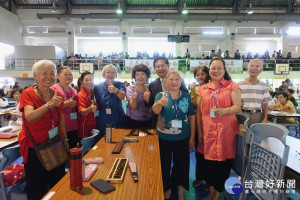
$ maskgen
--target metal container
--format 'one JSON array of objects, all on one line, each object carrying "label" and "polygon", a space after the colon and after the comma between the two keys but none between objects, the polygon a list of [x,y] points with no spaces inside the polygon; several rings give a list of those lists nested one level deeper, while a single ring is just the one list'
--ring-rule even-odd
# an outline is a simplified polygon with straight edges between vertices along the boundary
[{"label": "metal container", "polygon": [[105,139],[106,144],[107,143],[111,143],[112,139],[112,125],[111,124],[107,124],[106,126]]}]

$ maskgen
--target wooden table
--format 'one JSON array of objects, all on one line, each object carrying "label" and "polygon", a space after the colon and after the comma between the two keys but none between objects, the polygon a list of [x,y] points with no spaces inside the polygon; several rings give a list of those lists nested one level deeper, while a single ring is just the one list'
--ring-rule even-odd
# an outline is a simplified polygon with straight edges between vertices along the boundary
[{"label": "wooden table", "polygon": [[[44,198],[53,194],[50,199],[65,199],[69,200],[84,199],[108,199],[117,200],[122,199],[131,200],[138,200],[142,199],[157,200],[164,199],[160,160],[158,137],[157,135],[149,135],[144,137],[138,137],[139,142],[135,143],[126,143],[125,147],[120,154],[113,154],[111,153],[115,145],[110,143],[105,143],[105,138],[103,138],[95,145],[99,147],[95,150],[91,150],[84,156],[85,158],[92,157],[104,157],[104,164],[98,165],[98,169],[90,181],[96,180],[100,178],[106,180],[116,158],[128,158],[130,162],[136,162],[138,171],[139,182],[135,184],[128,166],[126,172],[123,184],[113,184],[116,188],[116,190],[107,194],[103,194],[91,186],[89,182],[83,182],[83,188],[78,191],[74,191],[70,190],[70,173],[68,172],[48,193]],[[117,129],[113,129],[112,138],[113,141],[119,141],[131,130]]]},{"label": "wooden table", "polygon": [[[17,144],[18,142],[18,137],[12,137],[14,138],[6,139],[0,139],[0,150],[1,152],[4,148]],[[21,126],[15,126],[17,127],[13,127],[16,128],[21,128]],[[18,132],[16,133],[18,133],[22,132],[20,131]]]},{"label": "wooden table", "polygon": [[14,145],[18,143],[18,137],[13,137],[15,138],[5,139],[0,139],[0,151],[1,151],[7,147]]}]

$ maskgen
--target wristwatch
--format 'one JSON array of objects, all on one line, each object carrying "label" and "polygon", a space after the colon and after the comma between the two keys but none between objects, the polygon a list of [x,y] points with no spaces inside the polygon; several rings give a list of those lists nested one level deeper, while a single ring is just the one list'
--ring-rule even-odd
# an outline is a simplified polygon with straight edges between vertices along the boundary
[{"label": "wristwatch", "polygon": [[46,103],[46,107],[49,111],[50,108],[48,102]]}]

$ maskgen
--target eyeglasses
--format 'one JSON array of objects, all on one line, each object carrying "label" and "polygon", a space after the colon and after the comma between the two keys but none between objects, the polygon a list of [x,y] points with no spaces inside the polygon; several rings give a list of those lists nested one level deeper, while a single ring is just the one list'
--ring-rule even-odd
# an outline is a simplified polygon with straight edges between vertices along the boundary
[{"label": "eyeglasses", "polygon": [[161,65],[156,65],[155,68],[156,69],[164,68],[167,67],[167,64],[163,64]]}]

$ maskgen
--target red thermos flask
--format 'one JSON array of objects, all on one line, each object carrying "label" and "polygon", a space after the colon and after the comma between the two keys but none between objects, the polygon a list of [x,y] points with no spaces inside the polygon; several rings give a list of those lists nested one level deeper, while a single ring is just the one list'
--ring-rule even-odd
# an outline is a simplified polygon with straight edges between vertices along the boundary
[{"label": "red thermos flask", "polygon": [[82,149],[80,148],[74,148],[70,149],[70,159],[69,157],[70,163],[70,189],[73,190],[78,190],[82,188],[83,187],[82,182],[82,164],[83,166],[82,159]]}]

